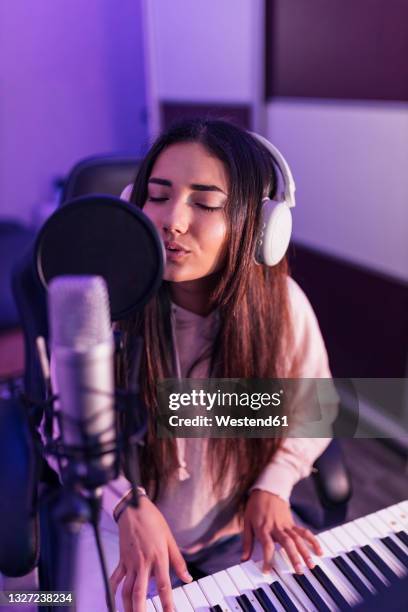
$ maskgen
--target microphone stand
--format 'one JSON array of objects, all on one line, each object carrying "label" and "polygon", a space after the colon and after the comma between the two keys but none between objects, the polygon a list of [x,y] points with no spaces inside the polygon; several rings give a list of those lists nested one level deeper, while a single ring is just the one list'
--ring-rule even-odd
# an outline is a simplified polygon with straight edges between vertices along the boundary
[{"label": "microphone stand", "polygon": [[[44,405],[46,417],[45,433],[46,437],[45,454],[55,456],[58,460],[63,483],[48,499],[53,523],[56,527],[57,551],[56,558],[51,560],[56,573],[44,577],[47,583],[47,590],[75,592],[75,571],[81,527],[85,523],[92,523],[103,579],[106,601],[109,612],[115,612],[115,605],[109,584],[109,577],[99,529],[99,521],[102,505],[102,487],[118,477],[122,453],[125,457],[127,476],[131,483],[133,494],[132,505],[138,506],[137,486],[139,482],[139,471],[137,459],[137,447],[147,431],[147,420],[146,411],[139,399],[138,381],[142,343],[138,338],[136,357],[129,381],[129,391],[117,391],[115,395],[116,425],[114,438],[108,442],[96,444],[85,436],[81,447],[63,444],[63,429],[60,424],[61,437],[57,440],[53,439],[53,420],[60,417],[54,406],[57,396],[51,397]],[[106,454],[115,453],[115,460],[112,468],[102,470],[92,463]],[[52,611],[66,612],[67,606],[52,606]],[[124,427],[123,435],[118,432],[118,420],[122,420]],[[86,474],[81,473],[81,468],[86,464]],[[43,529],[49,529],[49,525],[41,525]],[[49,547],[53,547],[55,543],[51,542]],[[49,609],[42,607],[43,612]],[[75,606],[69,609],[75,610]]]}]

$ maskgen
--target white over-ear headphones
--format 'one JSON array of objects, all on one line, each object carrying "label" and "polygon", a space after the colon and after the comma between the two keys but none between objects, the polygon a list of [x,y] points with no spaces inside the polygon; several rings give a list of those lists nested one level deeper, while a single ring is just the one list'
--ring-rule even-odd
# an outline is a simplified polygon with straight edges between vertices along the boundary
[{"label": "white over-ear headphones", "polygon": [[295,207],[295,183],[289,165],[279,150],[264,137],[256,133],[250,132],[252,136],[265,146],[270,153],[280,172],[283,182],[283,192],[278,191],[274,199],[264,198],[262,202],[261,216],[262,216],[260,231],[257,240],[257,245],[255,259],[257,263],[269,266],[277,265],[284,257],[290,242],[292,230],[292,219],[291,208]]},{"label": "white over-ear headphones", "polygon": [[[257,263],[269,266],[277,265],[284,257],[290,242],[292,230],[292,219],[291,208],[295,207],[295,183],[289,165],[279,150],[263,136],[250,131],[252,136],[260,142],[270,153],[281,175],[283,182],[283,193],[278,190],[275,199],[264,198],[262,203],[260,232],[257,239],[257,245],[255,259]],[[129,201],[133,185],[128,185],[121,194],[120,198]]]}]

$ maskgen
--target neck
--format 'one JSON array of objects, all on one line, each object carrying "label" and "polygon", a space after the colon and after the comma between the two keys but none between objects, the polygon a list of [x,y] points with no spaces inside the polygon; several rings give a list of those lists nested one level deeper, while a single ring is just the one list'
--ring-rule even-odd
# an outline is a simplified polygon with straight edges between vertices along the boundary
[{"label": "neck", "polygon": [[170,282],[170,292],[172,301],[177,305],[183,308],[201,316],[207,316],[212,310],[210,303],[210,295],[216,284],[218,276],[214,274],[203,278],[191,281],[175,282]]}]

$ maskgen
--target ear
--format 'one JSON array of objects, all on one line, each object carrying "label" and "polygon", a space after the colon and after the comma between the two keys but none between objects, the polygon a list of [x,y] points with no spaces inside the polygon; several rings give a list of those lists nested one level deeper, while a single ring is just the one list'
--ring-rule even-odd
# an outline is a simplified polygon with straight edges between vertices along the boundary
[{"label": "ear", "polygon": [[126,186],[120,195],[120,199],[122,199],[128,202],[130,201],[130,197],[133,189],[133,184],[130,184]]}]

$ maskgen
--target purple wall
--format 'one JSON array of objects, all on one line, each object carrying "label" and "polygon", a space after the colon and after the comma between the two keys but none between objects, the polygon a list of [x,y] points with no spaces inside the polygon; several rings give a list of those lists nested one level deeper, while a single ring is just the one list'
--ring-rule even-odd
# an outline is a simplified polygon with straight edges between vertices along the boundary
[{"label": "purple wall", "polygon": [[139,0],[122,0],[118,3],[107,0],[60,0],[31,3],[0,3],[0,85],[1,89],[0,112],[0,216],[30,221],[35,208],[52,197],[52,181],[54,177],[64,175],[80,158],[99,153],[125,152],[139,154],[146,147],[147,131],[145,120],[145,88],[141,9]]}]

